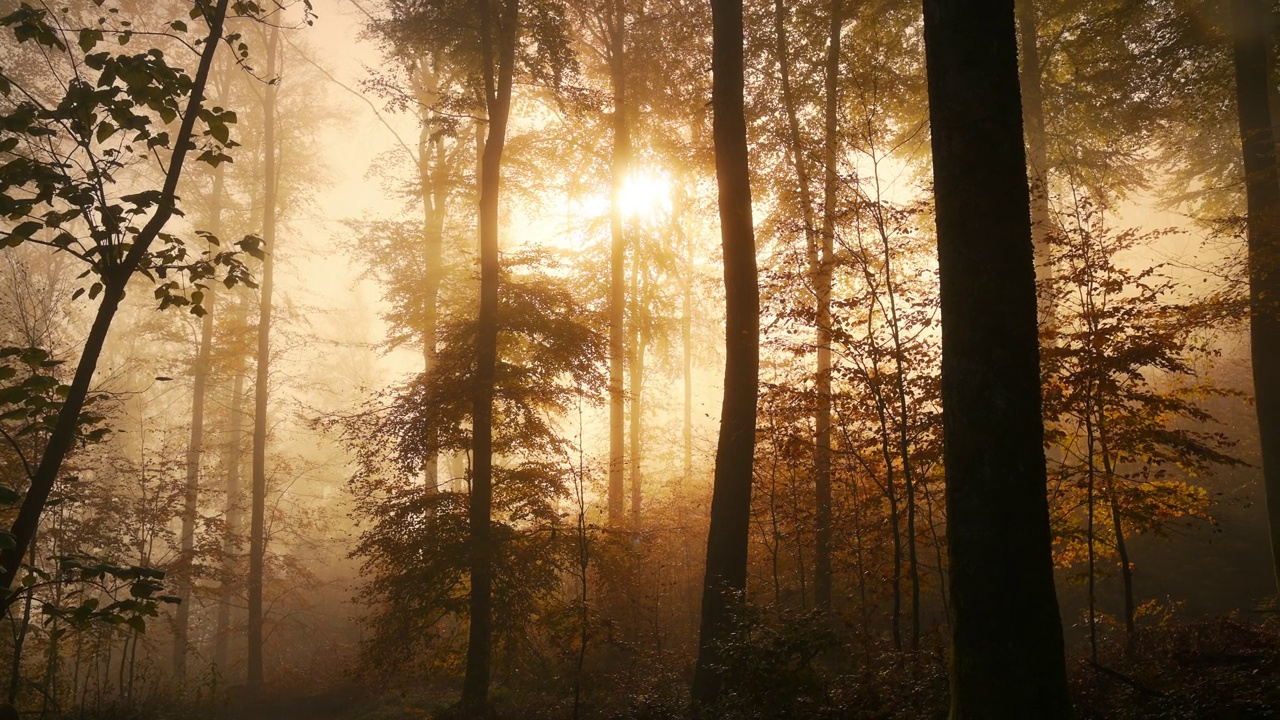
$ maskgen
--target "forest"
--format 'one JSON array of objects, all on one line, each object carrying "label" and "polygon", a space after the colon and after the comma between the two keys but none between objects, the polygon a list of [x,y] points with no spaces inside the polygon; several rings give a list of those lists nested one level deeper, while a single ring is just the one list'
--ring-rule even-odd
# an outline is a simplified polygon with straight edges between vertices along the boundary
[{"label": "forest", "polygon": [[0,719],[570,720],[1280,718],[1280,3],[1234,0],[0,0]]}]

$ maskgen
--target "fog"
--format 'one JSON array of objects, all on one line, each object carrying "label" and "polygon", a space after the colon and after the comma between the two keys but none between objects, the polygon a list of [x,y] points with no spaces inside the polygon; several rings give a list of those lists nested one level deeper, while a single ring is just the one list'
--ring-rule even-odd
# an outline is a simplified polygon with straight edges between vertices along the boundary
[{"label": "fog", "polygon": [[[949,510],[968,507],[951,481],[943,425],[947,333],[959,334],[940,287],[945,173],[936,175],[923,21],[916,3],[745,2],[745,169],[727,164],[723,98],[712,99],[712,11],[706,2],[325,0],[257,3],[71,2],[0,2],[0,246],[0,545],[7,586],[0,717],[416,718],[943,717],[955,709],[967,606],[954,581]],[[1018,1],[1021,115],[1035,277],[1044,470],[1031,494],[1044,507],[1068,685],[1078,717],[1268,717],[1279,701],[1276,588],[1254,389],[1260,310],[1249,305],[1248,232],[1259,238],[1241,159],[1230,14],[1224,4]],[[745,581],[719,565],[717,523],[746,528]],[[1021,593],[1020,542],[986,558],[993,583]],[[742,336],[759,352],[757,395],[740,396]],[[988,498],[1028,495],[1012,458]],[[746,290],[758,297],[759,342],[740,328]],[[966,181],[971,203],[995,181],[980,162]],[[754,412],[754,431],[739,432],[725,407]],[[750,181],[744,216],[731,188]]]}]

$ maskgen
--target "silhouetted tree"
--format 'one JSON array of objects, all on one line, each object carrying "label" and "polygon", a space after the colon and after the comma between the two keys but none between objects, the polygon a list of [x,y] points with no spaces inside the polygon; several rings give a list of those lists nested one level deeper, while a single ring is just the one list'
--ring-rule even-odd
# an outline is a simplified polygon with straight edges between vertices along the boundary
[{"label": "silhouetted tree", "polygon": [[759,299],[744,105],[743,0],[712,0],[713,37],[713,128],[726,295],[726,347],[724,394],[714,480],[697,663],[692,692],[693,703],[705,707],[715,705],[721,692],[720,645],[728,639],[735,607],[744,603],[759,370]]},{"label": "silhouetted tree", "polygon": [[926,55],[932,137],[942,321],[942,394],[952,618],[951,711],[952,720],[1029,717],[1067,718],[1073,715],[1066,683],[1061,626],[1053,580],[1040,397],[1036,290],[1012,0],[926,0],[924,7]]}]

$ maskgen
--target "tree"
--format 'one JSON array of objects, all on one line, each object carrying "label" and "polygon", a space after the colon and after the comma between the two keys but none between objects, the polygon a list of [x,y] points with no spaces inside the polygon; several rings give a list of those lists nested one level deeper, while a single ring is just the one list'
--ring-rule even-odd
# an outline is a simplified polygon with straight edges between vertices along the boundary
[{"label": "tree", "polygon": [[626,0],[609,0],[604,7],[604,31],[607,60],[613,95],[613,142],[611,168],[609,326],[610,330],[610,446],[608,500],[610,523],[620,524],[623,518],[625,457],[624,444],[623,379],[626,356],[624,346],[626,233],[621,197],[629,174],[632,153],[628,105],[627,75],[628,71]]},{"label": "tree", "polygon": [[501,166],[511,102],[519,19],[519,0],[501,0],[495,5],[488,0],[479,0],[479,42],[482,61],[483,93],[488,125],[479,178],[480,290],[476,348],[476,370],[472,385],[472,482],[469,517],[470,572],[471,588],[469,608],[470,616],[466,670],[460,705],[463,714],[477,718],[487,713],[492,643],[492,555],[493,402],[497,351],[500,268],[498,237],[498,214]]},{"label": "tree", "polygon": [[[229,159],[221,149],[228,144],[228,125],[235,113],[202,106],[214,55],[221,42],[230,0],[220,0],[215,6],[197,5],[197,13],[208,25],[195,76],[167,64],[162,53],[118,54],[91,51],[104,40],[104,29],[85,29],[77,32],[82,65],[97,72],[95,84],[78,77],[66,84],[67,95],[50,104],[9,74],[4,74],[0,92],[14,99],[6,113],[5,151],[21,155],[7,167],[0,213],[16,224],[4,237],[9,245],[31,240],[84,258],[97,277],[89,295],[102,297],[64,403],[11,531],[16,542],[0,551],[0,587],[11,587],[64,461],[75,439],[78,422],[106,338],[129,282],[139,271],[152,277],[187,268],[196,282],[210,276],[218,264],[243,277],[243,269],[226,252],[192,264],[180,239],[163,231],[178,207],[177,189],[188,153],[197,146],[197,122],[210,139],[199,159],[215,164]],[[67,29],[54,26],[48,12],[25,5],[2,20],[20,42],[33,42],[45,49],[68,54],[73,51],[63,42]],[[161,188],[117,197],[113,174],[130,162],[172,148]],[[161,305],[192,303],[181,295],[176,279],[160,284]],[[124,132],[130,141],[125,154],[106,143],[115,133]],[[173,139],[158,126],[180,117],[180,125]],[[91,230],[87,238],[76,238],[74,222],[82,219]],[[97,168],[81,178],[67,172],[67,168]],[[130,32],[107,25],[103,24],[126,43]],[[174,32],[185,32],[186,24],[179,20],[170,26]],[[132,222],[150,215],[140,228]],[[165,244],[153,251],[157,238]],[[66,143],[46,142],[52,136]]]},{"label": "tree", "polygon": [[[357,548],[367,580],[360,597],[372,607],[364,649],[367,660],[380,669],[409,666],[429,650],[442,650],[441,618],[465,618],[468,611],[469,538],[468,499],[464,492],[427,489],[417,479],[424,464],[438,454],[463,452],[470,446],[471,384],[476,362],[477,322],[474,316],[442,323],[437,366],[393,393],[369,402],[359,413],[332,421],[355,454],[359,468],[350,482],[363,516],[370,520]],[[493,623],[498,646],[518,646],[528,633],[528,617],[543,611],[573,553],[558,505],[567,497],[566,469],[572,466],[572,445],[556,433],[555,425],[581,402],[596,403],[604,391],[605,338],[592,327],[602,317],[583,308],[562,283],[540,272],[516,273],[510,263],[504,270],[499,340],[503,361],[496,366],[494,448],[504,461],[495,465],[492,525]]]},{"label": "tree", "polygon": [[[177,595],[180,601],[175,618],[173,660],[174,674],[180,682],[185,680],[190,618],[193,561],[195,545],[195,531],[200,485],[200,471],[205,438],[204,431],[205,396],[210,373],[213,338],[213,316],[214,296],[211,291],[208,298],[203,304],[205,313],[201,319],[197,353],[192,370],[193,381],[190,429],[186,457],[184,505],[182,514],[181,553],[177,575]],[[209,216],[211,232],[216,236],[221,234],[221,206],[225,180],[224,167],[215,168],[211,192]]]},{"label": "tree", "polygon": [[263,577],[267,538],[266,533],[266,496],[267,492],[266,459],[270,366],[270,340],[274,266],[276,247],[278,179],[277,171],[276,108],[280,78],[276,76],[280,41],[279,25],[272,25],[266,43],[266,69],[269,79],[263,95],[263,225],[262,230],[263,258],[257,331],[256,373],[254,388],[254,418],[252,442],[252,461],[248,587],[248,650],[247,683],[251,696],[256,700],[264,684],[263,661],[264,626]]},{"label": "tree", "polygon": [[1012,0],[927,0],[923,11],[932,142],[942,321],[942,396],[952,619],[951,718],[1069,718],[1072,713],[1065,675],[1062,633],[1053,581],[1039,384],[1035,279],[1018,79],[1016,35]]},{"label": "tree", "polygon": [[[1137,608],[1127,536],[1161,533],[1176,517],[1206,515],[1209,497],[1205,489],[1177,476],[1194,477],[1215,467],[1240,464],[1226,452],[1231,443],[1225,435],[1200,428],[1214,420],[1196,399],[1229,394],[1208,382],[1189,382],[1196,374],[1195,360],[1215,353],[1200,339],[1224,313],[1223,304],[1213,297],[1184,303],[1171,300],[1179,288],[1160,265],[1133,270],[1122,267],[1120,258],[1148,248],[1167,232],[1115,231],[1107,225],[1106,209],[1086,198],[1078,198],[1073,214],[1065,216],[1049,236],[1056,275],[1041,285],[1042,303],[1055,308],[1055,325],[1046,331],[1042,362],[1044,407],[1049,447],[1059,449],[1051,466],[1051,506],[1062,564],[1074,564],[1083,556],[1087,569],[1090,651],[1097,661],[1095,576],[1097,556],[1115,554],[1123,584],[1125,630],[1130,650],[1136,641],[1135,617]],[[1100,528],[1094,516],[1101,506],[1104,523]],[[1098,538],[1106,539],[1100,552]]]},{"label": "tree", "polygon": [[1271,41],[1267,11],[1259,0],[1232,0],[1236,94],[1247,202],[1248,267],[1250,308],[1250,346],[1265,491],[1271,536],[1271,546],[1278,584],[1280,580],[1280,311],[1277,299],[1280,295],[1280,177],[1276,165],[1276,147],[1268,96],[1268,45]]},{"label": "tree", "polygon": [[721,693],[720,646],[729,638],[735,607],[741,607],[745,597],[759,367],[759,300],[744,103],[743,0],[713,0],[712,104],[715,156],[724,268],[726,307],[726,345],[724,393],[714,479],[697,663],[691,696],[695,706],[708,707],[715,705]]}]

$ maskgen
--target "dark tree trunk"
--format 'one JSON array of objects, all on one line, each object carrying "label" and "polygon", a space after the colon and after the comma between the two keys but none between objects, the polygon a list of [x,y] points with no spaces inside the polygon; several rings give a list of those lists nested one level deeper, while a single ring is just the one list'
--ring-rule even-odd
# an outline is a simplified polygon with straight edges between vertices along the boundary
[{"label": "dark tree trunk", "polygon": [[1268,7],[1258,0],[1233,0],[1234,53],[1239,120],[1246,185],[1251,318],[1251,356],[1272,553],[1277,579],[1280,583],[1280,313],[1276,298],[1280,297],[1280,182],[1276,167],[1276,149],[1268,103]]},{"label": "dark tree trunk", "polygon": [[497,350],[500,267],[499,252],[499,197],[501,164],[511,100],[517,34],[518,0],[498,0],[500,16],[493,18],[491,0],[479,0],[480,27],[486,106],[489,126],[483,152],[479,192],[480,263],[481,277],[477,346],[477,366],[473,392],[472,485],[469,513],[471,553],[470,621],[465,674],[460,704],[464,716],[477,717],[487,714],[492,642],[492,529],[493,405]]},{"label": "dark tree trunk", "polygon": [[1066,682],[1063,641],[1052,568],[1038,363],[1036,294],[1027,179],[1018,80],[1013,0],[924,0],[924,19],[936,203],[942,323],[942,392],[952,608],[951,720],[1014,718],[1069,718],[1073,714]]},{"label": "dark tree trunk", "polygon": [[249,567],[248,571],[247,684],[251,699],[257,700],[264,683],[264,608],[263,599],[264,565],[267,539],[265,518],[267,485],[266,470],[266,453],[269,391],[270,345],[274,259],[276,249],[277,177],[275,126],[279,79],[275,78],[280,29],[272,27],[267,44],[267,76],[273,80],[265,88],[263,110],[264,125],[263,154],[264,159],[263,230],[262,238],[264,255],[260,292],[256,364],[254,428],[253,435]]},{"label": "dark tree trunk", "polygon": [[14,543],[0,551],[0,588],[12,587],[22,559],[36,532],[41,514],[56,481],[63,461],[74,443],[80,416],[110,327],[129,280],[138,268],[153,242],[175,212],[177,187],[187,153],[194,145],[192,138],[196,120],[202,105],[214,57],[221,38],[229,0],[218,0],[217,4],[207,15],[210,25],[188,101],[174,144],[174,148],[155,213],[140,231],[122,260],[108,268],[102,277],[103,287],[102,299],[87,338],[70,387],[31,483],[10,531],[14,537]]},{"label": "dark tree trunk", "polygon": [[759,299],[743,96],[744,74],[743,0],[712,0],[713,36],[713,127],[726,294],[726,345],[724,395],[717,451],[703,596],[698,657],[692,691],[694,705],[714,706],[720,694],[719,647],[730,629],[734,608],[742,604],[745,590],[759,361]]}]

